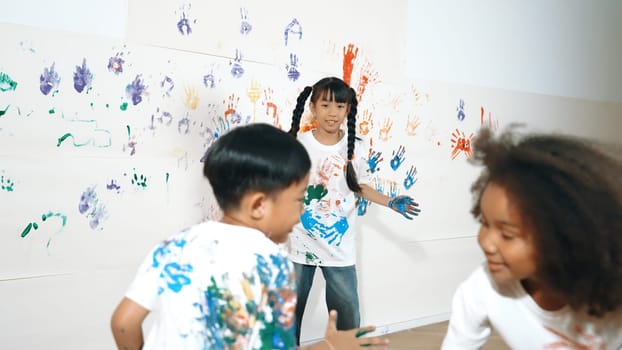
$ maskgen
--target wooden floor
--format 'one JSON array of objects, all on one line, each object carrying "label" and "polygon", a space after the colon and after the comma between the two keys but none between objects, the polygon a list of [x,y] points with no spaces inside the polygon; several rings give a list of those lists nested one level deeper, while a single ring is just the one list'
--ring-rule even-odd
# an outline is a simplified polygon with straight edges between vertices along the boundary
[{"label": "wooden floor", "polygon": [[[389,349],[429,350],[436,349],[440,349],[441,344],[447,329],[448,322],[443,322],[394,333],[386,335],[390,341]],[[482,348],[482,350],[511,350],[504,342],[499,335],[493,332],[487,343]]]}]

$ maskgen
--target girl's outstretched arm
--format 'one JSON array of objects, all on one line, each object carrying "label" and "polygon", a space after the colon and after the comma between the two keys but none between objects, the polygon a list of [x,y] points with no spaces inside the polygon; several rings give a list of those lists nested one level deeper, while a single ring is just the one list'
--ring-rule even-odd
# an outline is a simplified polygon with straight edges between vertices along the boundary
[{"label": "girl's outstretched arm", "polygon": [[361,184],[361,190],[360,195],[369,201],[388,207],[401,214],[407,219],[411,219],[419,214],[420,210],[418,205],[412,197],[403,195],[397,196],[394,199],[379,192],[367,184]]}]

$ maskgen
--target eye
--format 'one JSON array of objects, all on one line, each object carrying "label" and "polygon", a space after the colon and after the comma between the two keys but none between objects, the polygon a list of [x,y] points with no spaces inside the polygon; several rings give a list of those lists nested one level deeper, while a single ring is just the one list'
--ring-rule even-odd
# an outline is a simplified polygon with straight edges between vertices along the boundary
[{"label": "eye", "polygon": [[502,239],[508,241],[514,239],[515,237],[514,235],[506,232],[504,232],[502,230],[501,235]]}]

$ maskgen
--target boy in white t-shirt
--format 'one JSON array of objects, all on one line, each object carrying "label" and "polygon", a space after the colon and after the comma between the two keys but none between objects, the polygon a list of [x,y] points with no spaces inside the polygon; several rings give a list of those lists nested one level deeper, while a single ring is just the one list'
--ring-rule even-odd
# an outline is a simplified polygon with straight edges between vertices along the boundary
[{"label": "boy in white t-shirt", "polygon": [[[252,124],[236,128],[221,137],[210,147],[206,156],[203,172],[208,179],[223,214],[221,221],[209,221],[188,228],[156,246],[146,257],[129,289],[112,316],[111,325],[118,349],[295,349],[295,315],[296,297],[293,266],[279,244],[286,240],[293,227],[299,220],[309,176],[310,159],[303,146],[288,134],[268,124]],[[375,345],[385,345],[387,341],[381,338],[357,338],[357,332],[372,332],[373,326],[347,332],[336,331],[335,323],[336,315],[333,311],[330,317],[325,339],[309,348],[330,350]],[[143,342],[142,323],[150,311],[159,311],[148,337]]]}]

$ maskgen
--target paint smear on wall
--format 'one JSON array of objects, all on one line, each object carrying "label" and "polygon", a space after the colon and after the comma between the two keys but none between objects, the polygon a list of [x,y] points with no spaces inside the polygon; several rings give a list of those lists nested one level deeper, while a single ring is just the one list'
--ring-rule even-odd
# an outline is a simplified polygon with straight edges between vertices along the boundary
[{"label": "paint smear on wall", "polygon": [[11,79],[9,75],[3,72],[0,72],[0,91],[3,92],[10,91],[14,91],[16,88],[18,84],[17,82]]}]

